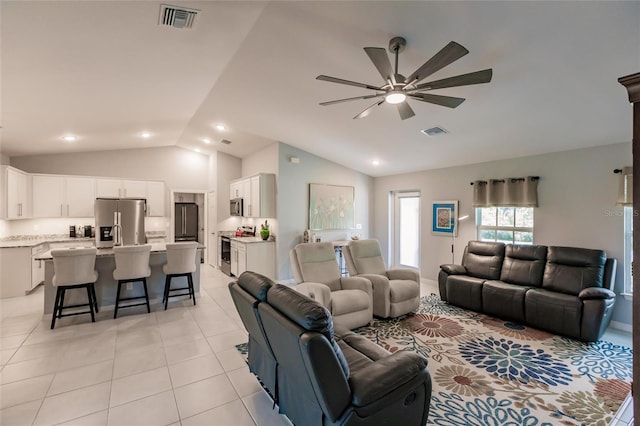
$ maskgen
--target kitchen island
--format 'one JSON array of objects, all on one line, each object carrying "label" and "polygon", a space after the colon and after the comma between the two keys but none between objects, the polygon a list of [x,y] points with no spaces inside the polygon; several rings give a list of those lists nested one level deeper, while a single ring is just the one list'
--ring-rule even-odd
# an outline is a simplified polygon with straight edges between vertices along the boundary
[{"label": "kitchen island", "polygon": [[[100,310],[113,310],[115,304],[117,288],[117,280],[112,279],[115,268],[115,260],[113,249],[109,248],[97,250],[96,263],[96,269],[99,275],[95,284],[95,288],[98,304]],[[151,247],[150,261],[151,275],[147,279],[147,284],[150,301],[159,303],[162,299],[166,276],[161,269],[167,260],[165,243],[153,243]],[[54,266],[50,250],[37,255],[36,260],[44,261],[45,265],[44,292],[44,314],[52,314],[56,293],[56,289],[52,284],[54,273]],[[86,291],[79,289],[75,291],[70,291],[65,298],[65,305],[80,303],[86,303]],[[141,284],[133,283],[130,290],[128,285],[124,286],[120,297],[132,297],[145,295]],[[194,291],[198,294],[200,282],[200,263],[196,260],[196,270],[193,274]],[[181,287],[186,286],[186,278],[172,280],[172,287]],[[195,258],[200,260],[202,251],[205,247],[199,244]]]}]

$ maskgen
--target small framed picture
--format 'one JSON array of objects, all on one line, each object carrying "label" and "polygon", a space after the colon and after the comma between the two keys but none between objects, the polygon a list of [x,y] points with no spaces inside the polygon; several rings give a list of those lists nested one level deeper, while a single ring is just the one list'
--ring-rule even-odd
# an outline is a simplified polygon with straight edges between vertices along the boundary
[{"label": "small framed picture", "polygon": [[457,236],[457,225],[458,203],[457,199],[450,201],[433,201],[432,232],[434,235]]}]

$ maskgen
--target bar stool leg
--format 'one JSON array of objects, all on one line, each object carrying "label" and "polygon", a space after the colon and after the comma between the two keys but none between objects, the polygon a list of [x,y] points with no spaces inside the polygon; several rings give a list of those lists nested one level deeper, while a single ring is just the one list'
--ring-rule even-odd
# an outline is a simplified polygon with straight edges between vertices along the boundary
[{"label": "bar stool leg", "polygon": [[94,307],[94,303],[92,297],[92,293],[89,285],[87,285],[86,289],[87,291],[88,303],[90,311],[92,322],[95,322]]},{"label": "bar stool leg", "polygon": [[92,294],[94,303],[95,312],[97,313],[99,312],[97,298],[96,294],[95,289],[94,283],[92,283],[90,287],[91,287]]},{"label": "bar stool leg", "polygon": [[122,282],[120,279],[118,282],[118,285],[116,299],[114,311],[114,319],[118,318],[117,317],[118,310],[120,299],[120,297]]},{"label": "bar stool leg", "polygon": [[54,329],[57,316],[58,307],[60,299],[62,289],[59,287],[57,287],[56,298],[55,297],[54,309],[52,315],[51,329]]},{"label": "bar stool leg", "polygon": [[190,272],[187,276],[188,283],[189,289],[190,299],[192,296],[193,300],[194,306],[196,305],[196,301],[194,288],[192,275]]},{"label": "bar stool leg", "polygon": [[146,278],[143,278],[142,281],[143,283],[145,296],[147,309],[148,313],[150,313],[150,308],[148,292],[147,287]]},{"label": "bar stool leg", "polygon": [[171,279],[171,275],[167,275],[166,278],[165,282],[164,297],[164,310],[167,310],[168,304],[168,300],[170,287]]}]

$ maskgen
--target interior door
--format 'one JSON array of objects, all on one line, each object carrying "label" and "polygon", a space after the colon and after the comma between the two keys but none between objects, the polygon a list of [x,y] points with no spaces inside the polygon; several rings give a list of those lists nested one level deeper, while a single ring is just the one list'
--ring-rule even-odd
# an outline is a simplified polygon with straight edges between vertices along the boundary
[{"label": "interior door", "polygon": [[218,241],[216,233],[217,218],[216,211],[217,206],[215,196],[215,191],[209,191],[208,196],[208,204],[207,202],[208,210],[207,214],[208,216],[208,226],[209,232],[207,238],[207,263],[212,266],[216,266],[220,267],[218,256]]}]

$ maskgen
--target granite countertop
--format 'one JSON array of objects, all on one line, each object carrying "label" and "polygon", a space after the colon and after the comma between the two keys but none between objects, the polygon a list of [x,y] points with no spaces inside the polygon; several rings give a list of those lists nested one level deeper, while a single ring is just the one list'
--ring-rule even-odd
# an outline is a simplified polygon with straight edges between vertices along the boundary
[{"label": "granite countertop", "polygon": [[[107,257],[113,257],[114,255],[113,248],[102,248],[97,250],[96,258]],[[151,253],[161,253],[166,252],[166,243],[151,243]],[[42,253],[36,256],[35,260],[52,260],[51,250]],[[198,244],[198,250],[206,248],[203,244]],[[69,248],[70,250],[75,249],[73,248]]]},{"label": "granite countertop", "polygon": [[65,234],[47,234],[45,235],[17,235],[0,239],[0,248],[11,248],[34,247],[44,243],[67,242],[79,242],[94,241],[95,238],[91,237],[82,237],[72,238]]},{"label": "granite countertop", "polygon": [[239,242],[244,243],[265,243],[274,241],[270,239],[264,241],[261,237],[257,236],[249,236],[239,237],[231,236],[230,240]]}]

